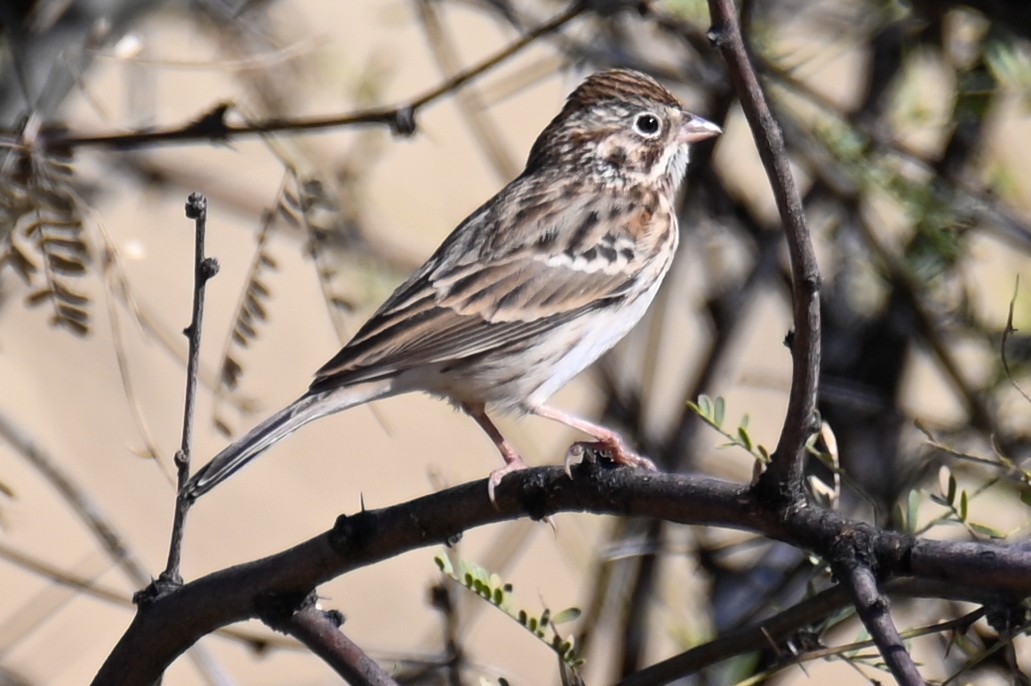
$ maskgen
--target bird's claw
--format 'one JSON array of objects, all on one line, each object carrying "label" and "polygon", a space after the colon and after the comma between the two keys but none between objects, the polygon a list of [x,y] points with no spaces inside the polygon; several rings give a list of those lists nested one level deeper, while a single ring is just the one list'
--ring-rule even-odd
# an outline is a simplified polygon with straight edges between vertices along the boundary
[{"label": "bird's claw", "polygon": [[528,466],[517,456],[513,458],[506,457],[506,465],[492,471],[488,478],[488,495],[491,503],[496,505],[495,490],[505,476],[511,473],[528,468]]},{"label": "bird's claw", "polygon": [[566,475],[572,479],[571,466],[588,451],[594,451],[606,453],[612,461],[620,465],[652,471],[658,471],[653,461],[630,450],[619,440],[600,440],[596,441],[582,441],[574,443],[568,450],[564,464]]}]

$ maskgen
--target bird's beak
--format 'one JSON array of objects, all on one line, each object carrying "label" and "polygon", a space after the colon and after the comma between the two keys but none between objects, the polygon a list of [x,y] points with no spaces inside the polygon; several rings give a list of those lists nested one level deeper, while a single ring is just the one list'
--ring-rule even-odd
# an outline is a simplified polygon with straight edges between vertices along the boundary
[{"label": "bird's beak", "polygon": [[693,144],[716,136],[722,134],[722,129],[714,123],[700,117],[693,115],[689,115],[687,121],[681,126],[679,138],[680,142],[687,144]]}]

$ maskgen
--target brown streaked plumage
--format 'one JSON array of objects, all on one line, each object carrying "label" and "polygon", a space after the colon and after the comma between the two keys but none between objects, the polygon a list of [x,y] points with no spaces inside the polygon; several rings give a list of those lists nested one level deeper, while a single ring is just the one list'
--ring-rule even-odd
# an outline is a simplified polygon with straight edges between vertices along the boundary
[{"label": "brown streaked plumage", "polygon": [[690,144],[718,135],[716,126],[685,111],[673,95],[650,77],[630,70],[609,70],[589,76],[568,98],[563,108],[533,144],[524,172],[461,223],[417,272],[401,285],[334,358],[317,371],[309,392],[222,451],[187,483],[185,496],[192,499],[205,493],[277,441],[316,418],[376,399],[417,390],[447,398],[475,419],[496,445],[506,462],[489,480],[489,496],[504,475],[526,465],[488,417],[486,410],[526,412],[560,421],[595,438],[620,463],[651,468],[651,462],[629,451],[616,433],[544,405],[550,396],[622,338],[645,313],[672,261],[679,238],[673,196],[685,172]]}]

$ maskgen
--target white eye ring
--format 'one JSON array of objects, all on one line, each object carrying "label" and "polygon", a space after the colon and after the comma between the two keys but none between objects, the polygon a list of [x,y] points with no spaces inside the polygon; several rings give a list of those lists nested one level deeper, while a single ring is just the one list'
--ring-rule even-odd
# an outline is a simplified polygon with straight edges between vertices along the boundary
[{"label": "white eye ring", "polygon": [[638,134],[646,138],[654,138],[660,134],[662,127],[661,119],[655,114],[651,112],[645,111],[636,115],[634,120],[633,127]]}]

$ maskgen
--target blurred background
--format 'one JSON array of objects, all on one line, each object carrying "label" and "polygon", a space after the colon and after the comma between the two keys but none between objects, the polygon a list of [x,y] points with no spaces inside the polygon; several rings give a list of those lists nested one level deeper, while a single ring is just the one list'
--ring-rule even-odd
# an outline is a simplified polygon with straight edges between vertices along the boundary
[{"label": "blurred background", "polygon": [[[699,0],[597,1],[577,10],[550,0],[324,0],[155,2],[44,0],[1,7],[0,301],[0,684],[77,684],[89,680],[132,618],[131,595],[164,568],[174,498],[172,457],[180,441],[194,235],[182,207],[192,190],[209,198],[208,251],[222,266],[207,291],[194,465],[306,389],[311,375],[457,223],[519,172],[533,140],[584,75],[613,65],[637,68],[659,77],[695,112],[725,126],[724,136],[695,150],[681,208],[681,255],[650,315],[624,343],[555,398],[555,404],[619,427],[666,469],[749,482],[759,447],[775,447],[790,384],[788,270],[774,202],[722,61],[709,44],[707,5]],[[932,537],[1020,540],[1027,535],[1028,357],[1028,254],[1031,249],[1031,5],[1019,1],[747,0],[740,3],[747,41],[784,130],[824,275],[824,363],[820,409],[829,428],[812,462],[814,498],[855,518]],[[576,639],[587,683],[603,684],[793,604],[831,582],[822,562],[750,534],[563,514],[553,527],[525,520],[469,532],[448,554],[475,563],[513,584],[513,603],[532,614],[578,606],[583,616],[559,628]],[[188,579],[280,550],[329,528],[337,514],[392,505],[439,488],[486,476],[499,459],[474,422],[429,397],[406,395],[310,424],[196,505],[187,524],[183,574]],[[324,607],[342,610],[347,634],[405,683],[560,683],[554,654],[516,624],[440,574],[427,547],[320,587]],[[254,621],[203,641],[168,670],[165,684],[336,684],[329,667]],[[1024,634],[1002,637],[982,619],[954,633],[933,633],[912,643],[927,678],[968,683],[1027,683]],[[415,112],[415,134],[401,137],[379,124],[260,135],[158,137],[128,149],[121,133],[183,130],[225,105],[230,125],[339,116],[377,106],[402,106],[502,52],[509,54],[459,89],[445,89]],[[799,666],[790,651],[770,649],[715,664],[682,683],[866,684],[887,679],[873,649],[834,652]],[[531,464],[558,464],[576,436],[546,420],[508,418],[500,424]],[[864,640],[862,626],[841,611],[822,618],[791,644],[797,652]],[[897,622],[906,630],[961,616],[973,607],[948,601],[899,599]],[[724,398],[723,437],[686,405],[701,395]],[[66,135],[66,144],[45,150],[41,142]]]}]

